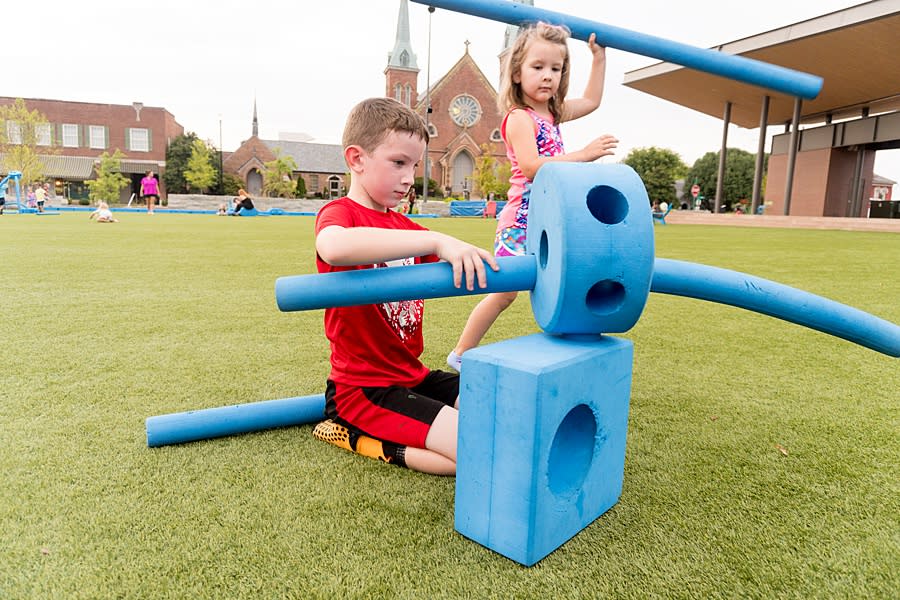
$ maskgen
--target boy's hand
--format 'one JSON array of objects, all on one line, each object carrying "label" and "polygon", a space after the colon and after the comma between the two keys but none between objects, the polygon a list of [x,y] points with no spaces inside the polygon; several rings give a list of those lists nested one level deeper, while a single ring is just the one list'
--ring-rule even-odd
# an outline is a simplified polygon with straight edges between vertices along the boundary
[{"label": "boy's hand", "polygon": [[454,286],[458,288],[461,286],[463,275],[465,275],[466,289],[470,291],[474,290],[474,283],[477,278],[479,289],[487,286],[485,266],[486,261],[493,271],[498,271],[499,267],[491,253],[483,249],[446,235],[441,234],[434,254],[452,265]]}]

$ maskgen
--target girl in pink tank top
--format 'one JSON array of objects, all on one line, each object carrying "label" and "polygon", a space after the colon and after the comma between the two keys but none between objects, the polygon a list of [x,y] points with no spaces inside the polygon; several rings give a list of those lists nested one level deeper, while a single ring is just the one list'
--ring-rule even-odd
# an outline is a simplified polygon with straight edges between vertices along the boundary
[{"label": "girl in pink tank top", "polygon": [[[495,245],[495,256],[512,256],[525,254],[530,184],[541,165],[554,161],[589,162],[611,154],[618,141],[612,135],[604,135],[594,140],[582,149],[566,155],[559,129],[561,121],[577,119],[594,111],[599,105],[602,98],[605,74],[605,49],[596,43],[594,33],[590,36],[588,44],[593,56],[591,72],[582,98],[566,100],[570,63],[567,42],[569,31],[564,27],[538,23],[521,32],[514,45],[507,55],[498,100],[501,110],[506,113],[501,129],[511,167],[510,185],[507,204],[499,216]],[[462,353],[477,345],[497,318],[517,297],[517,292],[490,293],[473,310],[455,347],[448,356],[447,363],[455,369],[460,370]]]}]

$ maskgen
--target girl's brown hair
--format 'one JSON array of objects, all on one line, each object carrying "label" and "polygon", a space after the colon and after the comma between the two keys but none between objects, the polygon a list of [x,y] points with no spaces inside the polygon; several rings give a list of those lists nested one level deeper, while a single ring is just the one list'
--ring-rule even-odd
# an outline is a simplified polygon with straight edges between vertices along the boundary
[{"label": "girl's brown hair", "polygon": [[556,95],[550,99],[548,107],[557,125],[565,118],[562,113],[569,82],[570,60],[567,42],[571,32],[564,26],[557,26],[542,22],[538,22],[521,30],[513,46],[507,54],[501,73],[501,83],[498,98],[498,107],[503,114],[515,107],[528,107],[520,84],[513,81],[513,75],[521,71],[530,43],[536,40],[542,40],[552,43],[560,44],[564,49],[564,57],[559,86]]}]

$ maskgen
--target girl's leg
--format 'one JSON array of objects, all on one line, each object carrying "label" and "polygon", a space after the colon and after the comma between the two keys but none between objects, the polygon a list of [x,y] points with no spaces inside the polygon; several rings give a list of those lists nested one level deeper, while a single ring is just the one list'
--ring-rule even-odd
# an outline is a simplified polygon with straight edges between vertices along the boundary
[{"label": "girl's leg", "polygon": [[462,356],[464,352],[478,345],[484,336],[502,312],[511,305],[517,296],[518,292],[502,292],[498,293],[492,293],[485,297],[472,311],[453,351],[458,356]]}]

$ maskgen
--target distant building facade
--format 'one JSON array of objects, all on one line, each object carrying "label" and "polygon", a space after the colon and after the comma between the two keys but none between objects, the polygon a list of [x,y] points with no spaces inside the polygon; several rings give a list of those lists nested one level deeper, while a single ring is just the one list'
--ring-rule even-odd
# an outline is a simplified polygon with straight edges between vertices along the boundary
[{"label": "distant building facade", "polygon": [[[43,157],[45,179],[54,186],[56,195],[76,199],[87,198],[86,181],[95,177],[94,166],[105,151],[111,155],[120,150],[125,156],[120,165],[120,171],[130,180],[130,185],[121,192],[121,200],[127,201],[132,193],[139,194],[140,180],[147,170],[153,170],[157,175],[164,194],[163,174],[168,144],[176,137],[184,134],[184,129],[165,108],[147,107],[137,101],[131,105],[120,105],[44,99],[23,99],[28,110],[40,112],[48,120],[38,137],[38,146],[45,146],[52,151]],[[0,106],[13,104],[17,98],[0,97]],[[6,123],[8,139],[16,139],[10,133],[15,130],[16,124]]]}]

